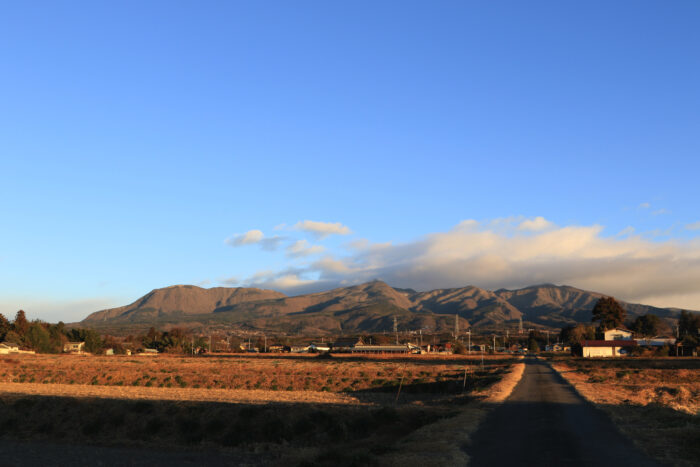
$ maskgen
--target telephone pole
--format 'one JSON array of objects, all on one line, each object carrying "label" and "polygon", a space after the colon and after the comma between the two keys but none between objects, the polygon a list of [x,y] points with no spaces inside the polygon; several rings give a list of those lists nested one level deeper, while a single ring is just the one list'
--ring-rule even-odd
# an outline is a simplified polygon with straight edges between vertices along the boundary
[{"label": "telephone pole", "polygon": [[395,335],[396,344],[398,345],[399,344],[398,335],[398,328],[397,319],[395,315],[393,318],[393,328]]},{"label": "telephone pole", "polygon": [[455,324],[454,335],[454,339],[457,340],[459,333],[459,320],[458,322],[459,315],[457,314],[455,314]]}]

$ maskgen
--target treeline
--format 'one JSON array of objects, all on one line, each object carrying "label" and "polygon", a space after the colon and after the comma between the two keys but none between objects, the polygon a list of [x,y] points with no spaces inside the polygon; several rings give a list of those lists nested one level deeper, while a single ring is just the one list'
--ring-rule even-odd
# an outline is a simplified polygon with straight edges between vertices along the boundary
[{"label": "treeline", "polygon": [[103,341],[97,332],[87,329],[66,329],[63,321],[56,324],[47,323],[39,320],[28,321],[24,311],[19,309],[13,321],[9,321],[4,315],[0,314],[0,342],[18,346],[23,349],[33,350],[39,353],[59,353],[63,351],[64,345],[68,342],[85,342],[85,351],[98,354],[103,349]]}]

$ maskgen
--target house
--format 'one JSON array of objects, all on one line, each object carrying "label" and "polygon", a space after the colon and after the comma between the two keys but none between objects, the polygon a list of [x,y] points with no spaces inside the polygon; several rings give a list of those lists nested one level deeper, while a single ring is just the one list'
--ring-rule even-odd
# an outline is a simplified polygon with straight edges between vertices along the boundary
[{"label": "house", "polygon": [[143,356],[155,356],[158,354],[158,350],[156,349],[144,348],[141,352],[136,355]]},{"label": "house", "polygon": [[352,338],[338,338],[332,345],[332,352],[351,352],[354,347],[358,345],[364,345],[362,338],[356,337]]},{"label": "house", "polygon": [[0,355],[3,355],[13,353],[20,353],[19,348],[17,345],[4,342],[0,344]]},{"label": "house", "polygon": [[309,351],[309,346],[301,345],[297,345],[293,346],[290,346],[290,352],[293,353],[305,353]]},{"label": "house", "polygon": [[351,353],[375,353],[379,354],[392,353],[403,353],[401,354],[409,353],[411,350],[409,346],[405,344],[403,345],[366,345],[362,344],[353,346],[350,350]]},{"label": "house", "polygon": [[322,353],[323,352],[329,352],[331,348],[329,343],[312,343],[307,347],[309,347],[309,351]]},{"label": "house", "polygon": [[112,356],[114,355],[114,350],[113,348],[109,348],[105,350],[105,355]]},{"label": "house", "polygon": [[546,346],[545,350],[549,352],[570,352],[571,348],[570,347],[562,344],[556,343],[555,344],[549,345]]},{"label": "house", "polygon": [[84,350],[85,342],[68,342],[66,343],[65,343],[63,348],[63,352],[70,353],[76,353],[81,354]]},{"label": "house", "polygon": [[272,345],[268,346],[268,351],[272,353],[279,353],[284,352],[284,346],[282,345]]},{"label": "house", "polygon": [[629,339],[624,339],[620,340],[591,340],[582,342],[582,356],[586,358],[605,357],[617,357],[629,355],[629,351],[637,345],[636,341]]},{"label": "house", "polygon": [[604,341],[625,340],[631,340],[633,337],[633,332],[625,328],[619,327],[611,329],[604,331]]}]

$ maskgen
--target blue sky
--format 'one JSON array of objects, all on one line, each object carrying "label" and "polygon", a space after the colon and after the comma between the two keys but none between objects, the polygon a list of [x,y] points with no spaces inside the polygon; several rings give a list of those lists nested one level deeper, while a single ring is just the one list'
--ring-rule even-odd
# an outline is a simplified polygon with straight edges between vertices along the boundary
[{"label": "blue sky", "polygon": [[[691,1],[597,2],[36,2],[3,5],[0,17],[0,102],[0,312],[10,316],[23,307],[31,318],[77,320],[100,308],[128,303],[152,289],[173,284],[258,285],[296,294],[380,277],[397,286],[424,288],[467,285],[515,287],[543,281],[590,287],[625,299],[700,309],[700,190],[697,180],[700,169],[700,4]],[[303,222],[340,223],[335,235],[319,225]],[[256,242],[235,242],[251,230]],[[539,243],[554,242],[550,252],[539,248]]]}]

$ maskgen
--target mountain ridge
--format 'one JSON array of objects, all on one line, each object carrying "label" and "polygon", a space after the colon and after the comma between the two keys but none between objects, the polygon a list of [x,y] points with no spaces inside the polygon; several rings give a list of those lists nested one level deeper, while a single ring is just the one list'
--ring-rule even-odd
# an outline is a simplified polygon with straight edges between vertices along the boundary
[{"label": "mountain ridge", "polygon": [[[128,305],[94,312],[78,324],[85,326],[119,328],[153,326],[212,326],[276,332],[327,333],[391,331],[395,317],[403,329],[446,331],[453,329],[456,318],[460,327],[489,328],[522,321],[528,325],[555,328],[577,323],[590,322],[592,308],[598,299],[607,295],[566,285],[542,284],[516,289],[500,289],[492,291],[471,285],[459,288],[438,289],[424,292],[392,287],[381,281],[376,281],[309,294],[291,296],[269,289],[216,287],[207,289],[190,285],[178,285],[153,290]],[[630,318],[651,312],[671,323],[679,313],[678,309],[656,307],[620,301]]]}]

